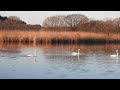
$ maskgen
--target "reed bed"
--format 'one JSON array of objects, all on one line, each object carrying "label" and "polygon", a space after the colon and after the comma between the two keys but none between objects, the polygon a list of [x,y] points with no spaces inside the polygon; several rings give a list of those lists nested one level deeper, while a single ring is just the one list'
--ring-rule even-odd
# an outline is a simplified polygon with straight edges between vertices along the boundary
[{"label": "reed bed", "polygon": [[79,31],[74,31],[76,32],[72,31],[43,31],[45,30],[39,31],[28,31],[12,30],[0,30],[0,42],[9,43],[26,43],[24,44],[28,43],[28,44],[32,43],[34,44],[39,43],[43,44],[47,43],[48,45],[48,43],[53,44],[75,44],[73,43],[79,44],[83,43],[87,44],[91,44],[93,43],[97,44],[108,43],[120,43],[120,35],[119,33],[113,34],[108,35],[104,33],[87,32]]}]

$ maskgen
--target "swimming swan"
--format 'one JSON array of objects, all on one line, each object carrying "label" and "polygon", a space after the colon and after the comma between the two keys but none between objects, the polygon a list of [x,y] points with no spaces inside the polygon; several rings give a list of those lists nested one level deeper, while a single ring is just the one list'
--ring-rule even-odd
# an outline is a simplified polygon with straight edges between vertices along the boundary
[{"label": "swimming swan", "polygon": [[112,55],[109,56],[114,58],[117,57],[118,57],[118,50],[116,50],[116,54]]},{"label": "swimming swan", "polygon": [[37,57],[36,53],[37,53],[36,49],[33,55],[26,55],[29,57]]},{"label": "swimming swan", "polygon": [[72,52],[72,56],[78,56],[78,60],[79,58],[79,53],[80,49],[78,49],[78,53],[76,52]]}]

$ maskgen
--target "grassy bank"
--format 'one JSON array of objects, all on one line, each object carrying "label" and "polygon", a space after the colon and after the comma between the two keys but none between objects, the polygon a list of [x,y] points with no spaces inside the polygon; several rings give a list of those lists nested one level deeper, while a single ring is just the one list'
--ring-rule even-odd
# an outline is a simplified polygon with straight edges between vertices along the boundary
[{"label": "grassy bank", "polygon": [[39,43],[43,44],[47,43],[54,44],[78,44],[82,43],[89,44],[96,43],[94,44],[110,43],[120,43],[120,34],[116,33],[118,34],[113,33],[115,34],[106,35],[105,33],[85,32],[81,31],[71,32],[73,31],[58,31],[60,32],[54,31],[28,31],[12,30],[0,30],[0,42],[9,43]]}]

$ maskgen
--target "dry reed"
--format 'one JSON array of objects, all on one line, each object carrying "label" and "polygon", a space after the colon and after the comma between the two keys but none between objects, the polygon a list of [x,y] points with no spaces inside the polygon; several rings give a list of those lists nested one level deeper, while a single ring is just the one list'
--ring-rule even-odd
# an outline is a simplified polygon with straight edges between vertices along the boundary
[{"label": "dry reed", "polygon": [[6,42],[13,43],[43,43],[60,44],[62,43],[63,44],[80,43],[85,43],[87,44],[94,43],[98,44],[103,43],[120,43],[120,36],[119,38],[120,34],[119,33],[117,34],[113,34],[107,35],[104,33],[87,32],[79,31],[58,31],[60,32],[56,31],[43,31],[45,30],[39,31],[28,31],[12,30],[0,30],[0,42],[8,43]]}]

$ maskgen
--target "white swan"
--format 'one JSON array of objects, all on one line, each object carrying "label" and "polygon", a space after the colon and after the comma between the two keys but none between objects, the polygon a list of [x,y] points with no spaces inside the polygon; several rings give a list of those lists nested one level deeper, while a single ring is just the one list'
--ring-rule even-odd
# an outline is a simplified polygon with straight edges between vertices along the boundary
[{"label": "white swan", "polygon": [[78,53],[76,52],[72,52],[72,56],[78,56],[78,60],[79,58],[79,53],[80,49],[78,49]]},{"label": "white swan", "polygon": [[112,55],[109,56],[114,58],[117,57],[118,57],[118,50],[116,50],[116,54]]},{"label": "white swan", "polygon": [[36,53],[37,53],[36,49],[33,55],[26,55],[29,57],[37,57]]}]

